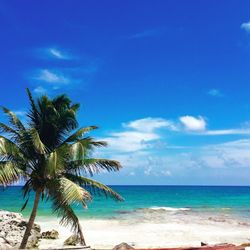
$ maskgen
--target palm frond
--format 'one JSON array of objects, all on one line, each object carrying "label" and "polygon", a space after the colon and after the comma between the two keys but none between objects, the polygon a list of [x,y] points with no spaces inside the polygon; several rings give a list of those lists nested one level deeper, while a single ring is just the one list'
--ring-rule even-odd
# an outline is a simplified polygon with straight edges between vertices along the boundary
[{"label": "palm frond", "polygon": [[74,203],[78,204],[82,203],[85,207],[87,201],[91,201],[92,198],[88,191],[78,185],[70,180],[66,178],[63,177],[59,179],[60,185],[58,188],[60,189],[60,191],[62,194],[63,199],[65,203],[70,204]]},{"label": "palm frond", "polygon": [[31,109],[29,113],[28,112],[28,117],[30,118],[33,123],[33,124],[38,125],[39,121],[39,113],[34,100],[32,95],[29,89],[27,88],[26,90],[27,92],[31,107]]},{"label": "palm frond", "polygon": [[46,160],[45,167],[45,176],[50,176],[50,177],[58,175],[64,170],[64,166],[65,162],[64,161],[63,154],[58,153],[57,151],[54,151],[50,153]]},{"label": "palm frond", "polygon": [[70,155],[72,159],[73,160],[78,161],[76,160],[81,160],[88,157],[94,149],[96,147],[101,147],[106,146],[106,142],[102,141],[95,141],[90,137],[85,137],[85,138],[78,140],[71,144],[62,144],[62,147],[66,147],[64,146],[67,145]]},{"label": "palm frond", "polygon": [[78,127],[78,123],[76,119],[76,115],[74,111],[70,109],[62,111],[61,110],[58,120],[59,127],[63,134],[67,135],[77,128]]},{"label": "palm frond", "polygon": [[55,195],[51,196],[53,212],[57,214],[60,218],[61,216],[60,223],[61,225],[66,226],[71,226],[71,230],[77,234],[79,233],[80,228],[80,224],[78,218],[69,204],[62,202],[61,198],[60,200],[60,195],[56,194],[58,195]]},{"label": "palm frond", "polygon": [[0,133],[7,133],[11,135],[11,137],[16,137],[16,136],[20,137],[20,134],[18,132],[7,125],[1,122],[0,123]]},{"label": "palm frond", "polygon": [[78,104],[75,104],[71,105],[70,109],[74,111],[75,113],[79,110],[80,106],[80,104],[76,103]]},{"label": "palm frond", "polygon": [[89,127],[84,127],[79,129],[74,133],[67,138],[64,142],[68,143],[75,142],[77,140],[81,139],[85,133],[90,132],[92,130],[94,130],[98,128],[97,126],[87,126]]},{"label": "palm frond", "polygon": [[30,192],[31,192],[33,187],[32,186],[32,179],[28,179],[22,188],[23,193],[23,197],[25,198],[29,197]]},{"label": "palm frond", "polygon": [[54,174],[55,176],[58,164],[58,157],[56,152],[51,152],[48,158],[48,160],[46,166],[46,173],[50,174],[50,175]]},{"label": "palm frond", "polygon": [[35,149],[37,153],[44,154],[46,153],[46,147],[43,143],[40,138],[40,136],[38,132],[35,128],[31,128],[30,131],[31,139]]},{"label": "palm frond", "polygon": [[93,174],[101,172],[103,170],[110,172],[111,171],[116,171],[120,170],[122,166],[121,165],[118,161],[106,159],[98,158],[86,158],[88,159],[77,160],[73,160],[69,162],[67,169],[67,171],[81,170],[93,176]]},{"label": "palm frond", "polygon": [[54,107],[58,110],[63,110],[67,109],[66,110],[70,107],[71,101],[67,95],[63,94],[61,95],[59,95],[52,100],[52,103]]},{"label": "palm frond", "polygon": [[124,200],[119,194],[114,191],[109,187],[99,182],[92,179],[81,176],[76,175],[68,173],[66,173],[65,176],[72,181],[79,184],[79,185],[83,186],[89,190],[91,191],[89,192],[93,194],[100,193],[101,193],[105,195],[106,197],[109,196],[114,199],[119,201],[123,201]]},{"label": "palm frond", "polygon": [[81,142],[77,142],[73,144],[72,144],[69,149],[70,150],[70,154],[73,160],[81,160],[86,154],[87,153],[86,148],[85,149]]},{"label": "palm frond", "polygon": [[[74,185],[78,186],[66,178],[60,179],[62,178],[56,178],[58,179],[54,179],[47,183],[46,187],[46,191],[48,194],[52,203],[53,212],[57,213],[59,215],[58,216],[62,217],[60,223],[65,226],[71,225],[72,230],[76,233],[80,233],[80,226],[79,221],[72,208],[70,204],[72,201],[72,197],[68,199],[65,188],[69,188],[67,187]],[[76,193],[80,192],[76,196],[80,198],[81,194],[82,191],[76,191]],[[90,195],[91,194],[88,194],[88,200]],[[70,187],[71,191],[73,190]],[[85,203],[82,204],[85,205]]]},{"label": "palm frond", "polygon": [[92,150],[97,147],[105,147],[107,146],[107,142],[103,141],[96,141],[91,137],[86,137],[84,138],[76,141],[79,142],[87,149],[91,151]]},{"label": "palm frond", "polygon": [[6,186],[14,183],[18,181],[23,173],[21,169],[19,169],[16,165],[9,161],[1,161],[0,164],[0,184]]},{"label": "palm frond", "polygon": [[22,151],[18,146],[18,144],[16,144],[9,139],[3,136],[0,136],[0,155],[2,158],[5,157],[9,158],[7,157],[15,158],[21,160],[19,159],[24,159],[24,155]]},{"label": "palm frond", "polygon": [[25,202],[21,208],[21,211],[23,211],[26,207],[29,201],[29,198],[27,198]]},{"label": "palm frond", "polygon": [[15,113],[11,111],[5,107],[1,107],[4,113],[7,114],[7,115],[9,119],[10,124],[14,127],[12,128],[20,132],[25,131],[25,127],[15,114]]},{"label": "palm frond", "polygon": [[24,200],[25,198],[26,200],[21,209],[22,212],[26,207],[29,201],[31,191],[33,190],[33,185],[32,180],[30,177],[25,183],[22,188],[23,196]]}]

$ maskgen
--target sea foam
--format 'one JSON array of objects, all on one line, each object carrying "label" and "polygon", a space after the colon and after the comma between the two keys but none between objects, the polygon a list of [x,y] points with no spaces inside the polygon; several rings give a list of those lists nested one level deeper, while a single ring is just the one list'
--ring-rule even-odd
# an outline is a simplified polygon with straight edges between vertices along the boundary
[{"label": "sea foam", "polygon": [[163,210],[172,212],[183,211],[188,211],[192,209],[190,208],[178,208],[170,207],[166,207],[152,206],[154,207],[150,207],[149,209],[154,210]]}]

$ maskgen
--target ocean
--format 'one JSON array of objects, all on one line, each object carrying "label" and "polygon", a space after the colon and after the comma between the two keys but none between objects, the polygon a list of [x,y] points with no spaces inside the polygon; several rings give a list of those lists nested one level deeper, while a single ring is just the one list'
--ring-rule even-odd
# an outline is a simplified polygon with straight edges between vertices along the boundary
[{"label": "ocean", "polygon": [[[73,207],[79,218],[87,243],[94,248],[101,249],[111,249],[116,245],[122,242],[126,242],[129,244],[138,248],[192,246],[199,246],[201,241],[211,244],[217,244],[226,242],[238,245],[250,241],[250,187],[214,186],[112,186],[113,189],[121,194],[125,200],[122,202],[117,202],[109,198],[107,199],[103,196],[95,196],[92,202],[88,204],[88,208],[84,209],[81,205]],[[59,218],[52,212],[50,200],[47,202],[40,202],[36,222],[41,226],[41,230],[44,231],[55,229],[59,231],[59,239],[55,240],[45,240],[41,241],[40,246],[45,249],[58,247],[63,245],[64,240],[71,234],[70,226],[66,227],[59,224]],[[20,186],[13,186],[4,190],[0,190],[0,209],[19,212],[24,202]],[[28,219],[32,206],[33,200],[31,199],[26,209],[22,213]]]},{"label": "ocean", "polygon": [[[104,196],[95,195],[92,202],[88,204],[88,208],[84,210],[81,205],[73,207],[79,217],[88,219],[93,218],[107,219],[120,218],[137,214],[141,212],[163,212],[174,213],[178,212],[187,213],[222,214],[226,214],[234,217],[238,217],[246,221],[250,221],[250,187],[237,186],[110,186],[124,198],[124,201],[118,202]],[[0,209],[19,212],[24,202],[20,186],[12,186],[5,189],[0,188]],[[40,203],[38,213],[39,217],[44,217],[56,216],[52,213],[50,201]],[[33,203],[33,195],[26,208],[22,213],[26,218],[29,214]]]}]

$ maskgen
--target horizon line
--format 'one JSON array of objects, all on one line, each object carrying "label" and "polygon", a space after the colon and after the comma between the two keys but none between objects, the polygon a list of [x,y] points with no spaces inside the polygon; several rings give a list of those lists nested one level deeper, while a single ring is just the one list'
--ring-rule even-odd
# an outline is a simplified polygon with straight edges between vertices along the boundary
[{"label": "horizon line", "polygon": [[[177,186],[182,187],[180,186],[187,187],[250,187],[250,183],[249,185],[221,185],[215,184],[217,185],[209,184],[104,184],[107,186],[167,186],[165,187],[169,186],[169,187],[173,186]],[[21,187],[24,185],[14,185],[6,186],[0,185],[0,188],[4,188],[15,187]]]}]

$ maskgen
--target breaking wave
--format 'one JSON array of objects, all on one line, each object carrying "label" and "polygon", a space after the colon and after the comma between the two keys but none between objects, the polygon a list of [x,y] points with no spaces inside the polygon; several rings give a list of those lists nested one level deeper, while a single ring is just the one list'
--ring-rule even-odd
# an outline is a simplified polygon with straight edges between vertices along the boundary
[{"label": "breaking wave", "polygon": [[192,209],[190,208],[180,208],[168,207],[164,207],[152,206],[154,207],[150,207],[149,209],[154,210],[163,210],[172,212],[183,211],[188,211]]}]

